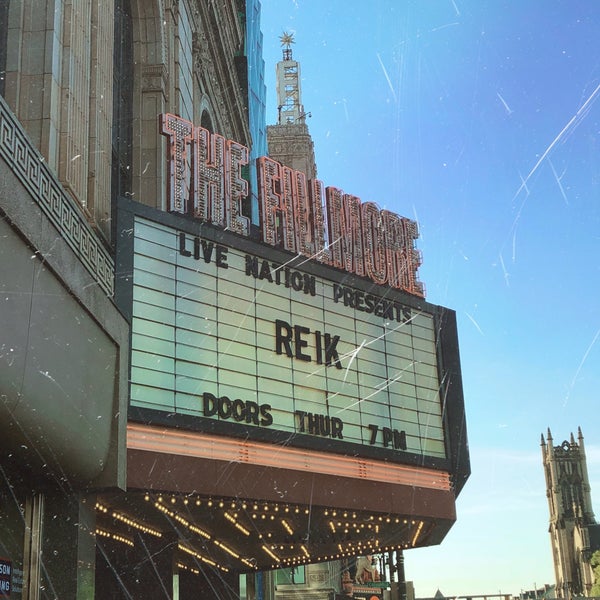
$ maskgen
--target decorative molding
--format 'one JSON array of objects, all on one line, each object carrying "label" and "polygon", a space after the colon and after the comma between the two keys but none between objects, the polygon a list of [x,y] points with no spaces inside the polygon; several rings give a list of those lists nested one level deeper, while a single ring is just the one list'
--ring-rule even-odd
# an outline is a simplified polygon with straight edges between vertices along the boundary
[{"label": "decorative molding", "polygon": [[314,572],[310,571],[308,579],[310,585],[319,584],[326,584],[329,579],[329,574],[325,571]]},{"label": "decorative molding", "polygon": [[142,92],[161,92],[166,95],[167,91],[168,76],[167,67],[163,64],[148,64],[142,66],[141,72],[142,78]]},{"label": "decorative molding", "polygon": [[[193,32],[192,42],[193,60],[193,67],[194,73],[199,80],[204,82],[206,89],[201,90],[208,94],[212,101],[211,103],[217,112],[222,125],[222,131],[233,131],[230,118],[226,106],[225,96],[222,89],[219,71],[227,72],[230,66],[225,62],[220,65],[222,69],[218,69],[216,64],[210,51],[210,43],[208,37],[209,33],[203,29],[198,31]],[[207,23],[206,16],[202,21]],[[217,44],[212,39],[213,46]]]},{"label": "decorative molding", "polygon": [[341,455],[328,452],[284,446],[278,446],[278,451],[273,453],[273,443],[253,441],[200,432],[181,430],[159,426],[148,425],[129,421],[127,427],[127,449],[174,455],[246,464],[262,467],[300,471],[366,481],[434,490],[446,493],[451,491],[450,474],[446,471],[417,466],[392,463],[380,460]]},{"label": "decorative molding", "polygon": [[21,125],[7,105],[4,98],[0,97],[0,154],[31,195],[33,199],[86,268],[90,274],[108,296],[114,296],[114,261],[85,217],[81,208],[65,191],[55,175],[47,165],[43,157],[33,145]]}]

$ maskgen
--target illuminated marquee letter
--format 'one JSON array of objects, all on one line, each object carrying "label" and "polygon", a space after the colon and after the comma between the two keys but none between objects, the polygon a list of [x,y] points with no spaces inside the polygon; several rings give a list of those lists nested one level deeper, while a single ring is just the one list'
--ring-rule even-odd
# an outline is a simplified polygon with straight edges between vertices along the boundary
[{"label": "illuminated marquee letter", "polygon": [[362,203],[362,219],[364,242],[364,254],[366,275],[376,283],[383,286],[388,281],[388,271],[386,261],[386,257],[385,236],[380,212],[377,206],[371,202]]},{"label": "illuminated marquee letter", "polygon": [[419,250],[415,249],[414,242],[419,236],[417,223],[407,218],[402,218],[403,227],[406,252],[406,260],[408,265],[409,281],[409,291],[424,298],[425,294],[422,282],[418,281],[417,271],[422,263],[422,256]]},{"label": "illuminated marquee letter", "polygon": [[309,186],[309,191],[312,221],[312,225],[314,248],[314,253],[313,258],[328,265],[331,259],[331,250],[327,242],[326,236],[325,213],[323,201],[323,183],[319,180],[311,180]]},{"label": "illuminated marquee letter", "polygon": [[307,257],[311,257],[314,251],[313,236],[313,232],[311,227],[310,210],[306,178],[305,174],[299,171],[294,171],[295,192],[294,199],[294,216],[296,243],[297,252]]},{"label": "illuminated marquee letter", "polygon": [[292,252],[296,252],[296,239],[294,223],[294,209],[296,190],[295,171],[288,167],[281,165],[282,193],[280,199],[279,220],[279,224],[282,237],[282,247]]},{"label": "illuminated marquee letter", "polygon": [[197,190],[195,190],[194,217],[211,222],[222,227],[226,227],[225,208],[225,151],[226,145],[223,136],[212,134],[202,127],[198,127],[195,131],[195,144],[196,156],[195,165],[197,169]]},{"label": "illuminated marquee letter", "polygon": [[259,195],[262,201],[261,212],[261,219],[262,237],[264,242],[275,247],[279,242],[278,227],[278,213],[281,195],[278,190],[281,189],[281,164],[266,157],[260,157],[257,161]]},{"label": "illuminated marquee letter", "polygon": [[[258,197],[262,242],[360,276],[366,276],[378,285],[385,285],[424,297],[423,285],[418,281],[417,271],[421,263],[421,256],[414,243],[418,236],[417,223],[380,208],[373,203],[361,203],[360,199],[333,187],[325,188],[320,180],[307,181],[306,175],[267,157],[262,157],[257,160]],[[189,215],[245,236],[250,235],[250,219],[243,215],[242,204],[250,188],[241,168],[248,164],[250,154],[245,146],[209,131],[175,115],[163,113],[160,117],[160,133],[168,138],[168,211]]]},{"label": "illuminated marquee letter", "polygon": [[389,271],[388,282],[391,287],[397,288],[423,297],[423,285],[418,281],[416,272],[421,263],[419,253],[414,247],[414,241],[418,236],[416,223],[384,209],[381,213],[386,237],[386,244],[387,260]]},{"label": "illuminated marquee letter", "polygon": [[248,236],[250,227],[249,224],[249,219],[241,214],[241,205],[243,198],[248,195],[248,182],[242,177],[241,166],[248,164],[248,149],[242,145],[232,141],[228,141],[227,146],[227,180],[228,184],[227,218],[226,217],[227,228],[239,234]]},{"label": "illuminated marquee letter", "polygon": [[168,210],[173,212],[184,213],[188,212],[188,204],[193,194],[192,175],[192,159],[188,149],[193,139],[193,123],[171,114],[162,114],[160,118],[160,133],[168,138],[167,168],[168,172]]},{"label": "illuminated marquee letter", "polygon": [[361,203],[359,198],[345,194],[337,188],[329,187],[326,190],[328,228],[331,256],[331,264],[336,267],[361,276],[365,274],[363,258],[363,241],[361,227]]}]

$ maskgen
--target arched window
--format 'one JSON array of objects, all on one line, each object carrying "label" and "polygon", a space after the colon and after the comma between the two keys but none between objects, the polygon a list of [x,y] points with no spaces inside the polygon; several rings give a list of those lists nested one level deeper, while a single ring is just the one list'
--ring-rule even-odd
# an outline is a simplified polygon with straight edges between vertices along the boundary
[{"label": "arched window", "polygon": [[133,30],[130,0],[115,0],[115,7],[114,24],[115,22],[113,77],[113,114],[112,137],[112,169],[111,190],[113,200],[119,196],[131,195],[132,189],[132,157],[133,93]]},{"label": "arched window", "polygon": [[207,110],[203,110],[201,117],[201,121],[200,125],[211,133],[214,133],[214,129],[213,127],[212,120]]},{"label": "arched window", "polygon": [[561,486],[562,490],[562,494],[563,512],[565,516],[569,517],[573,515],[573,501],[571,485],[567,480],[563,480]]}]

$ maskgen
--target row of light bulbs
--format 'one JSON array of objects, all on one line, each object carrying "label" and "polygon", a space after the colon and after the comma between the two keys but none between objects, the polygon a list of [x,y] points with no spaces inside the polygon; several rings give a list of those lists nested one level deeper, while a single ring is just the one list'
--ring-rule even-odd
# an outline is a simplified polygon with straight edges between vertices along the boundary
[{"label": "row of light bulbs", "polygon": [[115,532],[111,532],[107,530],[100,528],[96,528],[95,532],[97,536],[112,539],[114,540],[132,547],[134,546],[133,540]]},{"label": "row of light bulbs", "polygon": [[[162,537],[162,533],[156,529],[142,522],[131,518],[124,514],[114,510],[112,511],[105,505],[99,502],[96,502],[95,507],[97,512],[104,514],[110,513],[113,519],[120,521],[127,525],[144,533],[152,535],[159,538]],[[116,540],[131,546],[135,543],[129,538],[120,539],[122,536],[120,534],[100,529],[96,529],[96,533],[104,537],[109,537]]]},{"label": "row of light bulbs", "polygon": [[[229,510],[252,510],[251,519],[275,521],[278,513],[296,515],[302,514],[309,515],[311,510],[305,507],[220,499],[203,499],[187,496],[183,499],[174,495],[168,496],[160,494],[153,503],[156,508],[187,527],[191,531],[206,539],[213,539],[215,545],[243,563],[246,567],[257,569],[254,561],[243,558],[238,553],[186,519],[178,513],[167,508],[169,504],[174,508],[181,502],[186,507],[190,505],[212,507],[226,509],[224,513],[225,518],[247,537],[252,533],[239,522],[237,512],[230,513]],[[409,524],[408,520],[395,517],[376,515],[359,515],[354,511],[324,508],[323,515],[331,517],[361,519],[361,524],[344,521],[329,521],[330,528],[334,533],[339,529],[343,528],[344,533],[354,532],[359,533],[366,528],[373,530],[376,535],[380,531],[379,523]],[[339,553],[320,557],[321,560],[335,560],[358,554],[396,550],[409,547],[408,543],[382,547],[377,539],[355,545],[351,543],[344,549],[343,544],[338,544]],[[279,568],[283,566],[306,564],[312,557],[304,545],[300,546],[301,554],[283,558],[276,555],[273,550],[282,550],[286,547],[263,544],[262,548],[274,561],[270,568]],[[159,537],[163,534],[156,529],[116,511],[112,511],[111,516],[124,523],[145,533]],[[424,522],[420,521],[409,545],[414,546],[424,526]],[[281,525],[289,535],[293,535],[293,527],[283,518],[279,518]],[[98,502],[95,507],[99,512],[108,513],[110,509]],[[203,556],[204,563],[210,561],[220,568],[227,569]],[[145,501],[151,501],[150,493],[145,493]],[[110,537],[117,540],[118,534],[113,535],[108,532]],[[290,544],[288,549],[295,550],[294,544]],[[258,538],[262,540],[264,534],[258,534]],[[412,520],[410,524],[415,525],[418,521]],[[272,534],[267,532],[267,538],[271,538]]]},{"label": "row of light bulbs", "polygon": [[[299,506],[274,504],[226,499],[210,499],[192,498],[187,496],[182,499],[175,495],[167,496],[160,494],[156,500],[161,503],[169,503],[174,505],[181,501],[185,506],[191,505],[224,508],[235,510],[251,510],[253,518],[264,518],[258,516],[261,512],[266,513],[273,512],[297,515],[301,514],[310,515],[311,509]],[[361,516],[354,511],[327,508],[323,508],[323,515],[327,516],[347,519],[350,518],[355,519],[359,518],[363,521],[375,521],[388,524],[394,523],[398,524],[402,522],[407,525],[410,520],[399,517],[376,515]],[[144,499],[149,500],[151,496],[147,493]],[[270,516],[263,519],[274,520]],[[416,520],[411,520],[411,524],[416,524]],[[237,518],[237,514],[233,515]]]}]

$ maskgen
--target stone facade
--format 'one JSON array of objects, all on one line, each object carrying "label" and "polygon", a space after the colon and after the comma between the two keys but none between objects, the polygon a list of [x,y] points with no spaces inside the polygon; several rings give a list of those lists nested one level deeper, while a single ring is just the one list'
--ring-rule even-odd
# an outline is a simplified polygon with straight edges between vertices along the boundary
[{"label": "stone facade", "polygon": [[[165,145],[158,129],[158,115],[167,112],[174,113],[248,146],[251,142],[248,122],[245,65],[243,58],[244,36],[243,3],[235,0],[214,3],[178,0],[121,0],[117,3],[80,0],[10,1],[2,9],[6,23],[6,70],[4,97],[51,169],[56,173],[64,189],[76,200],[86,217],[108,242],[111,238],[112,220],[111,175],[113,159],[113,133],[120,125],[113,123],[113,102],[120,79],[132,73],[128,98],[129,156],[125,167],[131,180],[127,195],[150,206],[165,208]],[[127,19],[131,34],[115,40],[115,19]],[[116,52],[129,65],[125,73],[119,73],[124,64],[112,61]],[[115,12],[114,4],[126,9]]]},{"label": "stone facade", "polygon": [[[118,304],[117,279],[132,278],[119,262],[117,244],[131,232],[115,235],[119,195],[157,209],[165,209],[166,181],[166,143],[159,131],[159,114],[173,112],[248,146],[251,140],[247,111],[244,0],[155,0],[4,0],[0,5],[0,271],[2,341],[0,345],[0,415],[4,429],[0,441],[0,553],[4,574],[2,592],[10,585],[10,598],[35,598],[154,597],[158,590],[151,579],[163,564],[158,556],[143,573],[126,560],[104,567],[107,553],[99,520],[98,492],[123,496],[127,481],[126,439],[130,365],[129,324]],[[167,597],[198,597],[199,584],[181,581],[178,593],[170,588]],[[237,585],[234,577],[213,587]],[[172,578],[173,565],[170,559],[163,565]],[[115,189],[116,174],[125,181]]]},{"label": "stone facade", "polygon": [[267,127],[267,138],[270,157],[282,164],[305,174],[309,180],[317,177],[317,170],[315,162],[314,145],[306,123],[272,125]]},{"label": "stone facade", "polygon": [[0,345],[0,418],[4,426],[0,446],[1,479],[0,486],[0,551],[14,573],[11,598],[39,598],[39,589],[51,587],[57,598],[89,598],[93,572],[94,539],[93,496],[90,489],[125,486],[125,445],[129,352],[128,326],[113,301],[115,262],[81,208],[37,150],[4,100],[0,98],[0,287],[1,291],[0,324],[3,333]]}]

